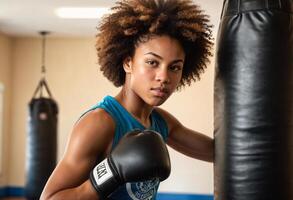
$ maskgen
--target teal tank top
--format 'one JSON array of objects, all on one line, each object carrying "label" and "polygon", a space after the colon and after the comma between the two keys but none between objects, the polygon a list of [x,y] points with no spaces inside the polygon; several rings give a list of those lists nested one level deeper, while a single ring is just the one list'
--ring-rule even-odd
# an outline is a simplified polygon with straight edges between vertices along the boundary
[{"label": "teal tank top", "polygon": [[[161,134],[164,140],[166,141],[168,134],[168,129],[166,121],[163,118],[156,110],[153,110],[150,116],[151,122],[151,127],[146,128],[127,111],[116,99],[110,96],[106,96],[104,99],[88,111],[90,111],[99,108],[103,109],[112,117],[115,122],[115,133],[112,146],[112,150],[116,146],[119,141],[124,135],[133,130],[143,130],[147,129],[156,131]],[[139,182],[135,182],[127,183],[119,187],[115,192],[110,195],[109,199],[112,200],[155,200],[158,188],[160,183],[159,179],[154,179],[149,181]]]}]

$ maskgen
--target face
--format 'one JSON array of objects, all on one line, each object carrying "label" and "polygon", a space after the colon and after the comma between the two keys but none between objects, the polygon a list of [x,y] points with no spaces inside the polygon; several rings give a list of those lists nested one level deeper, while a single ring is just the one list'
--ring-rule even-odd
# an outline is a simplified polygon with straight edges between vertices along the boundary
[{"label": "face", "polygon": [[162,104],[176,89],[181,79],[185,56],[183,48],[177,40],[167,36],[155,36],[150,38],[147,42],[140,43],[136,48],[133,57],[125,60],[124,65],[124,69],[126,73],[126,79],[125,83],[133,94],[140,98],[146,103],[152,106],[157,106]]}]

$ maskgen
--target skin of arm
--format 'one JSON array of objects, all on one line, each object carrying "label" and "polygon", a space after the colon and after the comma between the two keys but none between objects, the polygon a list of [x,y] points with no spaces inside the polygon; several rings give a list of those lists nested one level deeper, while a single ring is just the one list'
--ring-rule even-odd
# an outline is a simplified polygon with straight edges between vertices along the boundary
[{"label": "skin of arm", "polygon": [[193,158],[209,162],[214,162],[214,140],[211,138],[203,134],[190,129],[182,125],[176,118],[166,111],[160,108],[155,108],[163,117],[166,121],[168,125],[169,131],[169,135],[167,140],[167,144],[174,149],[183,154]]},{"label": "skin of arm", "polygon": [[81,199],[86,200],[100,200],[97,193],[89,181],[89,176],[90,172],[98,162],[100,162],[108,153],[112,143],[115,127],[115,123],[108,113],[101,109],[97,109],[89,112],[78,121],[74,127],[70,137],[63,157],[56,167],[48,180],[40,198],[42,200],[65,200],[63,199],[77,200]]}]

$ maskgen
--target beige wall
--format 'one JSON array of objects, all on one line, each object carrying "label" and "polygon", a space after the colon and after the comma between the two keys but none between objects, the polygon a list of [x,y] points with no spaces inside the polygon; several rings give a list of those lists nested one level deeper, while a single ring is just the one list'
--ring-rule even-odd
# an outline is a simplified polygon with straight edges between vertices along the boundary
[{"label": "beige wall", "polygon": [[[119,91],[113,86],[98,72],[98,68],[94,46],[94,39],[82,38],[48,38],[46,55],[47,77],[50,89],[58,103],[60,108],[58,138],[59,143],[58,148],[58,154],[59,160],[62,155],[66,145],[66,141],[74,123],[81,113],[93,105],[107,94],[114,95]],[[13,43],[12,78],[12,86],[11,126],[10,143],[8,155],[10,159],[9,168],[9,185],[18,186],[23,186],[25,182],[25,155],[27,132],[27,104],[31,98],[34,91],[41,76],[41,43],[40,39],[32,38],[16,38]],[[187,126],[191,128],[206,134],[212,137],[213,125],[212,118],[213,112],[212,98],[213,70],[213,64],[211,64],[201,80],[192,86],[174,94],[162,107],[171,112]],[[166,191],[212,193],[212,164],[207,163],[188,158],[171,150],[172,168],[172,174],[170,178],[162,184],[161,190]]]},{"label": "beige wall", "polygon": [[9,168],[8,161],[9,163],[8,154],[8,149],[10,142],[9,138],[10,126],[10,118],[11,86],[12,88],[11,81],[11,72],[12,68],[11,64],[12,58],[12,39],[5,35],[0,32],[0,82],[4,87],[4,100],[3,98],[4,108],[2,117],[3,121],[0,133],[0,149],[1,147],[0,154],[0,166],[0,186],[7,184],[8,176],[8,166]]}]

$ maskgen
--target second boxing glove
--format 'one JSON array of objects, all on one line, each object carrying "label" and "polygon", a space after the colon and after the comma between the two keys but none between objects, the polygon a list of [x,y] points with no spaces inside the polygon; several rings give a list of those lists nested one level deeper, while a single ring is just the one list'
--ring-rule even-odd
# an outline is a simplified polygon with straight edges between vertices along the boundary
[{"label": "second boxing glove", "polygon": [[143,131],[137,130],[127,134],[121,139],[108,158],[107,158],[97,165],[92,171],[90,175],[90,179],[92,184],[98,193],[100,197],[105,198],[111,194],[118,186],[124,183],[129,182],[146,181],[155,178],[159,178],[161,182],[169,176],[171,167],[170,164],[170,160],[167,148],[160,134],[154,131],[148,130]]}]

